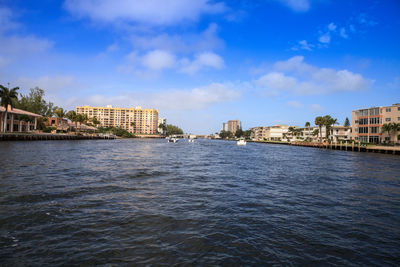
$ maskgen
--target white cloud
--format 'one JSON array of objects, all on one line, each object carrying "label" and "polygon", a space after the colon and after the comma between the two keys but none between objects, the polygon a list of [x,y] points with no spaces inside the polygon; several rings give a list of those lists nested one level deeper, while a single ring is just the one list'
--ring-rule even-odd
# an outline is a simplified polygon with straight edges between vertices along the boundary
[{"label": "white cloud", "polygon": [[295,108],[303,108],[304,106],[303,104],[297,101],[288,101],[286,104],[287,106]]},{"label": "white cloud", "polygon": [[167,51],[159,50],[153,50],[144,55],[142,59],[142,65],[152,70],[160,70],[173,67],[175,63],[175,56],[171,53]]},{"label": "white cloud", "polygon": [[44,39],[40,39],[34,36],[20,36],[14,35],[10,36],[2,35],[0,33],[0,41],[1,45],[0,54],[0,68],[19,60],[25,60],[31,56],[37,56],[44,52],[48,51],[52,47],[53,43],[51,41]]},{"label": "white cloud", "polygon": [[297,12],[304,12],[309,10],[310,8],[310,1],[308,0],[281,0],[279,1],[283,3],[293,10]]},{"label": "white cloud", "polygon": [[337,27],[333,22],[331,23],[327,26],[329,31],[335,31]]},{"label": "white cloud", "polygon": [[212,52],[203,52],[195,55],[194,59],[190,60],[187,58],[182,58],[178,60],[174,54],[168,51],[160,50],[154,50],[142,55],[137,51],[132,52],[126,56],[127,63],[120,65],[117,69],[122,73],[133,73],[140,77],[147,77],[154,78],[154,74],[149,72],[160,71],[164,69],[174,69],[180,72],[188,74],[193,74],[205,68],[222,69],[224,66],[224,60],[218,55]]},{"label": "white cloud", "polygon": [[284,73],[278,72],[271,72],[259,78],[256,82],[257,85],[270,89],[277,90],[289,90],[293,89],[295,88],[293,87],[297,85],[297,81],[295,78],[287,76],[286,77]]},{"label": "white cloud", "polygon": [[92,20],[106,22],[118,22],[123,21],[148,25],[153,26],[161,26],[177,24],[183,21],[196,21],[202,14],[216,14],[224,12],[227,9],[223,3],[217,3],[206,0],[171,0],[167,1],[163,0],[148,0],[144,1],[122,0],[65,0],[64,7],[70,12],[79,17],[88,17]]},{"label": "white cloud", "polygon": [[224,66],[224,60],[218,55],[212,52],[204,52],[195,56],[195,59],[192,61],[187,60],[189,59],[185,59],[181,60],[182,67],[179,71],[190,74],[193,74],[197,72],[201,69],[205,67],[208,67],[216,69],[222,69]]},{"label": "white cloud", "polygon": [[33,88],[37,86],[38,87],[45,90],[46,92],[50,92],[51,93],[65,89],[70,87],[76,82],[75,77],[71,76],[63,75],[58,75],[54,76],[42,76],[37,78],[25,77],[20,77],[16,79],[15,83],[19,85],[22,88],[28,89],[29,88]]},{"label": "white cloud", "polygon": [[302,40],[297,43],[299,44],[293,47],[292,46],[292,50],[296,50],[295,51],[302,49],[303,50],[313,51],[311,50],[316,46],[314,45],[309,43],[305,40]]},{"label": "white cloud", "polygon": [[329,33],[326,33],[322,35],[319,38],[319,42],[325,44],[329,44],[331,40],[331,37]]},{"label": "white cloud", "polygon": [[130,39],[135,49],[145,50],[158,49],[166,50],[174,52],[184,53],[188,53],[212,50],[217,49],[224,47],[224,41],[217,36],[218,30],[218,25],[212,22],[204,31],[199,34],[171,35],[172,34],[163,33],[155,36],[151,35],[147,35],[143,33],[131,36]]},{"label": "white cloud", "polygon": [[119,50],[119,48],[118,44],[114,43],[110,45],[109,45],[106,50],[108,53],[114,52]]},{"label": "white cloud", "polygon": [[16,22],[14,21],[13,14],[11,10],[5,7],[0,7],[0,33],[3,32],[10,31],[8,30],[13,30],[19,27],[20,25]]},{"label": "white cloud", "polygon": [[230,84],[213,83],[203,87],[194,88],[189,90],[168,90],[159,92],[139,93],[130,93],[117,96],[112,96],[94,95],[86,99],[80,100],[82,103],[91,105],[104,106],[111,103],[114,105],[124,107],[141,105],[141,103],[145,103],[150,107],[166,110],[198,110],[206,108],[219,103],[228,102],[240,97],[240,91],[233,89],[234,85]]},{"label": "white cloud", "polygon": [[361,74],[354,73],[346,69],[338,70],[327,68],[320,68],[311,65],[304,62],[304,57],[300,56],[290,58],[286,61],[281,61],[275,63],[272,71],[264,75],[254,82],[269,92],[275,93],[284,91],[301,95],[327,94],[331,93],[368,90],[375,81],[364,78]]},{"label": "white cloud", "polygon": [[317,104],[312,104],[310,107],[313,112],[321,112],[323,109],[321,105]]},{"label": "white cloud", "polygon": [[348,33],[347,35],[346,30],[345,28],[341,28],[340,31],[340,36],[345,39],[349,38],[348,37]]}]

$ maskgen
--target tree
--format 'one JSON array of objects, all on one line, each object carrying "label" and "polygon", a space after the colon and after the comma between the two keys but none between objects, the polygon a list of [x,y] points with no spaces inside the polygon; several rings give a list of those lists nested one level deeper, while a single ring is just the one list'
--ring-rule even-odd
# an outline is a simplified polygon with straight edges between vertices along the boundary
[{"label": "tree", "polygon": [[387,132],[390,138],[392,135],[396,136],[397,132],[400,131],[400,123],[396,123],[392,122],[394,123],[384,124],[382,125],[381,132],[383,133]]},{"label": "tree", "polygon": [[347,116],[344,123],[345,128],[346,127],[350,127],[350,122]]},{"label": "tree", "polygon": [[167,136],[177,134],[183,134],[183,130],[176,126],[169,124],[167,124],[166,127],[166,134]]},{"label": "tree", "polygon": [[15,107],[21,109],[34,113],[38,114],[45,117],[49,117],[53,115],[57,109],[60,109],[51,102],[47,102],[45,101],[44,96],[45,95],[44,90],[37,87],[30,89],[30,93],[27,95],[20,95],[20,99],[15,103]]},{"label": "tree", "polygon": [[219,135],[220,135],[221,138],[224,139],[233,137],[233,134],[229,131],[222,130]]},{"label": "tree", "polygon": [[60,109],[55,110],[54,114],[55,112],[55,114],[58,118],[62,119],[66,116],[66,112],[62,109],[64,108],[58,108]]},{"label": "tree", "polygon": [[6,132],[7,128],[7,123],[8,107],[10,104],[11,110],[12,110],[14,102],[16,102],[18,100],[18,96],[17,92],[19,89],[19,87],[15,87],[11,89],[9,88],[10,86],[8,83],[8,87],[4,87],[3,85],[0,85],[0,95],[1,101],[0,105],[5,107],[4,118],[3,131]]},{"label": "tree", "polygon": [[310,122],[306,122],[305,125],[306,129],[307,128],[311,126]]},{"label": "tree", "polygon": [[235,133],[235,135],[238,139],[239,138],[243,136],[243,130],[240,128],[239,127]]},{"label": "tree", "polygon": [[332,125],[337,124],[337,119],[332,118],[330,115],[325,115],[323,118],[323,124],[326,128],[326,137],[325,135],[326,139],[330,134],[330,132]]},{"label": "tree", "polygon": [[97,118],[97,117],[94,116],[91,120],[94,126],[97,127],[98,124],[99,126],[100,122]]},{"label": "tree", "polygon": [[400,132],[400,123],[395,123],[393,122],[391,126],[391,129],[394,135],[395,137],[397,133],[399,130]]},{"label": "tree", "polygon": [[166,128],[167,130],[166,125],[165,123],[160,123],[158,127],[158,128],[162,130],[162,134],[165,134],[166,132]]},{"label": "tree", "polygon": [[319,129],[315,129],[312,134],[314,136],[318,136],[319,134]]},{"label": "tree", "polygon": [[75,122],[75,126],[77,130],[77,115],[75,111],[73,110],[70,111],[66,113],[66,117],[73,122]]},{"label": "tree", "polygon": [[250,138],[252,131],[251,130],[247,130],[243,132],[243,137],[246,139],[250,139]]},{"label": "tree", "polygon": [[324,125],[324,121],[323,117],[319,116],[315,118],[315,126],[316,124],[319,128],[319,132],[318,132],[320,135],[320,142],[322,142],[322,126]]}]

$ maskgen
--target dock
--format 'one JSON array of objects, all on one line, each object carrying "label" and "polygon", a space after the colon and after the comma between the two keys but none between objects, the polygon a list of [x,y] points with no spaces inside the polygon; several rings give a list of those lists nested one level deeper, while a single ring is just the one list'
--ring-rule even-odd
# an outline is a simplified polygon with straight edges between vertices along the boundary
[{"label": "dock", "polygon": [[61,134],[57,134],[35,133],[0,133],[0,141],[33,141],[56,140],[86,140],[109,139],[114,139],[117,137],[111,136],[105,136],[81,135]]},{"label": "dock", "polygon": [[367,145],[362,145],[359,143],[355,144],[355,143],[348,144],[344,143],[322,143],[302,142],[291,142],[290,145],[297,146],[309,147],[313,147],[323,149],[338,150],[358,152],[362,152],[379,153],[387,154],[400,155],[400,147],[393,146]]}]

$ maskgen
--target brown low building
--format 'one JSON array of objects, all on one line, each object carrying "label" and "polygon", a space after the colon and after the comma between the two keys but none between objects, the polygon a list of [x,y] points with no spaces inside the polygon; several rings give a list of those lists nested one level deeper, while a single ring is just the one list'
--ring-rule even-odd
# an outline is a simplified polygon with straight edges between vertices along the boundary
[{"label": "brown low building", "polygon": [[66,132],[71,129],[71,125],[69,123],[67,119],[55,117],[50,117],[45,123],[46,126],[51,127],[56,127],[56,131],[59,132]]},{"label": "brown low building", "polygon": [[6,110],[4,106],[0,106],[0,132],[24,132],[28,132],[35,131],[37,127],[37,118],[41,117],[40,115],[23,110],[15,108],[8,107],[7,116],[7,123],[6,130],[4,131],[4,114]]}]

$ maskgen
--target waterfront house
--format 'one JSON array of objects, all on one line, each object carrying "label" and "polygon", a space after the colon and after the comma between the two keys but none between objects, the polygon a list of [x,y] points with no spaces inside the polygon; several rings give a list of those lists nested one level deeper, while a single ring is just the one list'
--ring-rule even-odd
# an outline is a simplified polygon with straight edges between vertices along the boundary
[{"label": "waterfront house", "polygon": [[54,117],[50,117],[47,121],[44,122],[45,125],[49,127],[54,127],[56,128],[56,132],[66,132],[71,128],[69,124],[67,119],[63,118]]},{"label": "waterfront house", "polygon": [[330,133],[330,140],[331,140],[336,143],[337,142],[341,140],[343,141],[347,141],[352,140],[352,128],[351,126],[345,127],[347,126],[331,126]]},{"label": "waterfront house", "polygon": [[6,131],[4,131],[4,114],[6,110],[4,106],[0,106],[0,132],[28,132],[35,131],[37,127],[37,118],[39,118],[42,116],[37,114],[23,110],[15,108],[8,107],[7,116],[7,122]]}]

